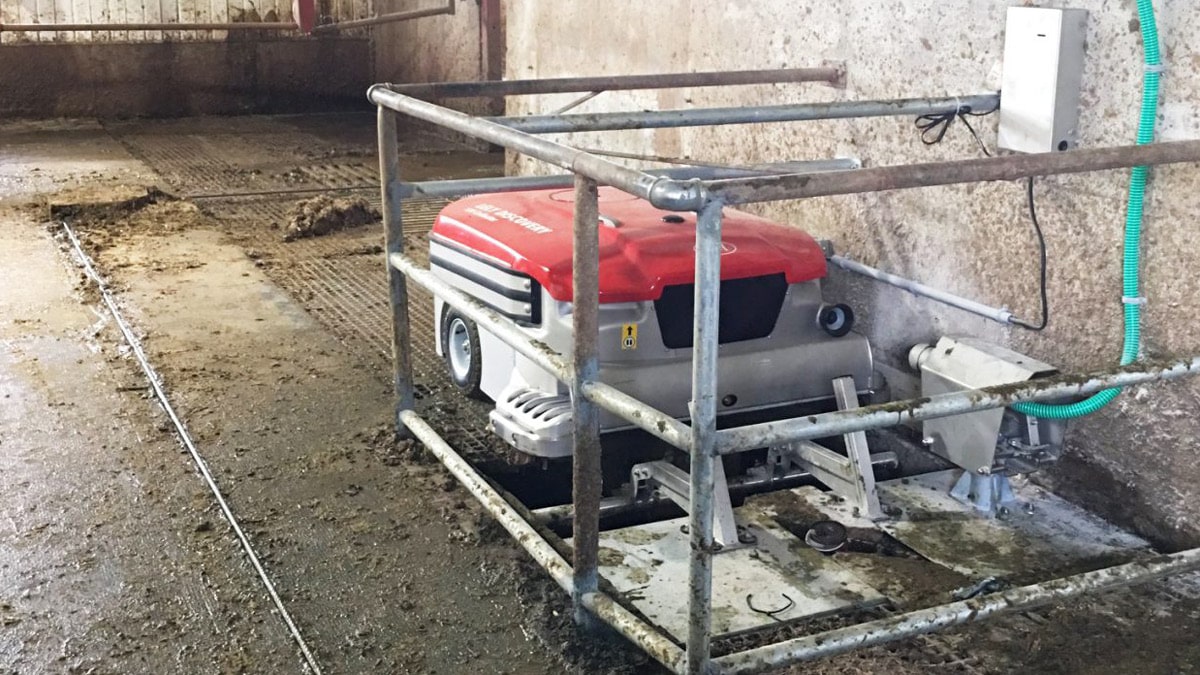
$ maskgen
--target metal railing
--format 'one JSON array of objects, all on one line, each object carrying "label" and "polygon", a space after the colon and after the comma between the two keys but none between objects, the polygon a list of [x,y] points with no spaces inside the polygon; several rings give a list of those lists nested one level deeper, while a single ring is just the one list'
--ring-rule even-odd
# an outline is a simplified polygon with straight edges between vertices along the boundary
[{"label": "metal railing", "polygon": [[[624,88],[698,86],[686,74],[645,77],[561,80],[538,86],[535,81],[483,83],[371,87],[367,96],[378,108],[381,176],[391,297],[398,430],[424,442],[572,597],[579,622],[602,619],[675,673],[752,672],[978,620],[1002,612],[1017,611],[1087,592],[1147,581],[1200,568],[1200,549],[1038,584],[972,601],[953,603],[711,659],[710,652],[714,467],[721,454],[858,430],[877,429],[908,422],[1200,373],[1200,357],[1167,365],[1146,363],[1082,377],[1062,377],[1014,386],[991,388],[716,431],[716,389],[722,208],[727,204],[845,194],[1170,163],[1200,162],[1200,141],[837,171],[686,179],[632,169],[597,155],[519,131],[520,120],[477,118],[414,98],[412,94],[492,96]],[[573,352],[568,358],[535,341],[515,323],[439,280],[403,254],[400,199],[421,191],[401,180],[396,133],[397,115],[408,115],[571,171],[575,190]],[[502,500],[414,411],[406,279],[436,295],[571,387],[574,422],[573,559],[569,565],[543,536]],[[692,380],[689,426],[597,380],[598,302],[597,185],[609,185],[666,209],[697,212]],[[689,633],[683,650],[652,625],[600,590],[598,570],[600,449],[596,407],[606,410],[690,453]],[[946,111],[946,99],[926,99],[924,106],[907,101],[892,102],[893,114],[916,115]],[[759,108],[749,107],[717,115],[738,122],[716,122],[711,112],[697,111],[704,124],[752,122]],[[818,119],[820,108],[846,118],[854,104],[790,106],[805,112],[799,119]],[[679,125],[691,125],[687,111],[668,111]],[[863,111],[886,109],[888,102],[868,102]],[[795,81],[794,71],[780,71],[779,81]],[[733,72],[723,79],[736,84],[740,78]],[[538,131],[558,123],[551,117]],[[771,79],[756,71],[755,82]]]},{"label": "metal railing", "polygon": [[431,99],[494,97],[564,93],[641,90],[650,89],[814,82],[822,82],[836,85],[842,83],[845,73],[841,65],[826,65],[814,68],[703,72],[666,74],[549,78],[520,80],[393,84],[386,85],[391,91],[416,98]]}]

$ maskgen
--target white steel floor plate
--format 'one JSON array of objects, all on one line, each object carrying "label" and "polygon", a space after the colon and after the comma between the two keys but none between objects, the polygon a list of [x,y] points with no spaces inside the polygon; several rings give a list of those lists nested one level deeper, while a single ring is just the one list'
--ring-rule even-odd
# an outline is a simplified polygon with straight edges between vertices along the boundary
[{"label": "white steel floor plate", "polygon": [[880,501],[887,507],[899,507],[902,511],[896,518],[873,524],[851,514],[848,508],[826,493],[801,488],[795,492],[834,520],[853,527],[878,527],[928,559],[970,577],[996,576],[1018,582],[1043,580],[1123,563],[1153,552],[1147,542],[1029,482],[1014,480],[1013,487],[1020,504],[1031,506],[1031,510],[1019,507],[1003,518],[987,518],[948,494],[961,472],[953,470],[879,483]]},{"label": "white steel floor plate", "polygon": [[[885,602],[886,598],[836,561],[815,551],[750,506],[734,510],[738,522],[758,538],[755,544],[716,554],[713,559],[712,635],[727,636],[785,622],[840,613],[855,608],[872,607]],[[683,531],[688,519],[682,518],[604,532],[600,536],[600,571],[626,599],[655,624],[679,640],[686,640],[687,628],[689,537]],[[787,610],[768,615],[751,608],[751,602],[757,610],[772,611],[791,605]]]}]

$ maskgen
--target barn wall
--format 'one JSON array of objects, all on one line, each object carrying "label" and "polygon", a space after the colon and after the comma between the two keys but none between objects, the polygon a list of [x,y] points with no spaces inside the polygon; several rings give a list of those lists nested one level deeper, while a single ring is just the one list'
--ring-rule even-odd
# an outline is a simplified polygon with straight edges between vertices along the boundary
[{"label": "barn wall", "polygon": [[[970,94],[999,89],[1006,5],[1023,3],[988,0],[825,2],[814,0],[668,0],[595,4],[529,0],[508,8],[508,77],[538,77],[811,66],[828,59],[847,62],[849,77],[845,90],[816,84],[601,94],[575,112]],[[1075,372],[1115,365],[1121,348],[1120,253],[1128,170],[1039,179],[1037,204],[1049,246],[1050,327],[1042,333],[1005,329],[969,315],[832,274],[828,293],[856,304],[881,362],[903,369],[908,346],[946,334],[981,335]],[[994,183],[787,202],[752,207],[755,211],[806,229],[860,260],[1035,319],[1038,311],[1037,255],[1022,183]],[[1064,490],[1168,545],[1200,542],[1200,442],[1196,437],[1200,382],[1192,381],[1130,390],[1104,412],[1072,424],[1069,457],[1048,475]],[[910,118],[883,119],[574,135],[567,139],[581,146],[734,163],[854,156],[873,166],[977,157],[981,151],[960,124],[938,146],[923,146]],[[1144,255],[1145,355],[1155,357],[1200,353],[1200,278],[1193,272],[1200,267],[1200,170],[1193,165],[1154,169],[1147,207]],[[1135,134],[1142,70],[1136,9],[1130,0],[1080,0],[1036,4],[1090,9],[1080,137],[1083,148],[1131,143]],[[1200,49],[1193,38],[1200,30],[1194,0],[1156,1],[1166,62],[1159,139],[1200,138]],[[509,114],[545,113],[570,102],[571,95],[511,99]],[[995,148],[995,115],[972,120],[987,146]],[[509,164],[516,173],[550,172],[548,167],[522,159]],[[597,30],[597,25],[637,27],[629,30]]]},{"label": "barn wall", "polygon": [[[485,50],[486,36],[481,24],[481,14],[489,7],[497,23],[502,21],[502,2],[498,0],[456,1],[456,13],[379,26],[372,36],[373,65],[376,81],[402,83],[452,81],[471,81],[493,79],[499,74],[496,63],[489,64],[489,55]],[[490,110],[499,112],[495,105],[501,102],[479,99],[456,99],[443,102],[449,106],[480,115]],[[380,12],[406,11],[417,7],[412,0],[375,0]],[[492,62],[503,57],[503,52],[490,55]],[[493,33],[494,38],[502,39],[502,29],[499,36]]]},{"label": "barn wall", "polygon": [[[369,47],[365,35],[306,37],[282,31],[94,31],[70,32],[0,32],[0,114],[32,117],[65,116],[136,117],[316,110],[362,106],[362,95],[371,80]],[[109,23],[292,21],[290,0],[0,0],[0,23],[85,23],[100,26]],[[319,0],[318,12],[326,23],[368,16],[370,0]]]},{"label": "barn wall", "polygon": [[[100,27],[107,23],[168,23],[289,22],[293,21],[291,0],[0,0],[0,24],[95,24]],[[77,32],[25,32],[7,31],[0,33],[0,44],[39,43],[78,43],[226,41],[231,31],[116,31],[96,30]],[[323,23],[369,17],[371,0],[318,0],[317,7]]]}]

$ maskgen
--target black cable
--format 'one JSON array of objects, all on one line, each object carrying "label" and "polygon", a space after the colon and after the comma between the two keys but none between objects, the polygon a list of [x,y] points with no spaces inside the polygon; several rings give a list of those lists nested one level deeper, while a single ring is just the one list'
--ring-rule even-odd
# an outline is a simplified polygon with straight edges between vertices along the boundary
[{"label": "black cable", "polygon": [[968,116],[980,117],[996,112],[997,107],[983,112],[973,112],[968,105],[951,112],[921,115],[917,118],[915,123],[921,134],[921,140],[926,145],[935,145],[942,141],[953,122],[957,119],[961,121],[975,140],[984,155],[990,157],[991,155],[980,137],[968,120]]},{"label": "black cable", "polygon": [[767,616],[778,622],[783,622],[776,615],[783,613],[791,609],[795,606],[795,601],[791,599],[788,595],[781,593],[780,595],[786,600],[786,604],[779,608],[772,610],[761,609],[754,606],[752,599],[752,594],[747,594],[746,599],[747,606],[753,611]]},{"label": "black cable", "polygon": [[[964,106],[955,111],[937,114],[929,114],[918,117],[915,123],[921,134],[921,140],[926,145],[934,145],[940,143],[955,120],[960,120],[971,134],[986,157],[992,156],[976,131],[968,120],[968,116],[980,117],[996,112],[997,108],[982,112],[974,112]],[[1048,326],[1047,251],[1044,236],[1037,217],[1034,196],[1034,177],[1029,177],[1026,186],[1026,190],[1029,213],[1039,245],[1041,318],[1040,324],[1033,324],[1024,320],[1013,318],[1012,324],[1033,331],[1042,331]]]},{"label": "black cable", "polygon": [[1040,267],[1040,284],[1041,320],[1039,324],[1035,325],[1020,319],[1012,319],[1013,324],[1033,331],[1041,331],[1047,327],[1048,323],[1047,262],[1047,250],[1043,233],[1036,213],[1034,197],[1034,177],[1030,176],[1026,184],[1026,192],[1030,217],[1038,240]]}]

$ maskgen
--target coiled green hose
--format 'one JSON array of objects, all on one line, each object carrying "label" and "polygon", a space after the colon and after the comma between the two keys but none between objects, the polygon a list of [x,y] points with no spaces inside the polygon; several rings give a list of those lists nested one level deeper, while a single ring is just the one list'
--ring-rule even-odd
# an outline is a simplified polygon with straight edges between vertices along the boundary
[{"label": "coiled green hose", "polygon": [[[1133,167],[1128,196],[1123,259],[1124,343],[1120,361],[1121,365],[1129,365],[1138,359],[1140,346],[1141,301],[1139,287],[1140,243],[1145,189],[1148,175],[1148,166]],[[1159,41],[1152,0],[1137,0],[1137,8],[1140,24],[1146,68],[1143,83],[1143,94],[1137,136],[1137,145],[1145,145],[1153,142],[1157,114],[1161,68]],[[1112,388],[1101,391],[1086,399],[1072,404],[1059,405],[1030,402],[1011,406],[1019,412],[1030,416],[1053,419],[1069,419],[1092,414],[1112,402],[1120,394],[1120,389]]]}]

